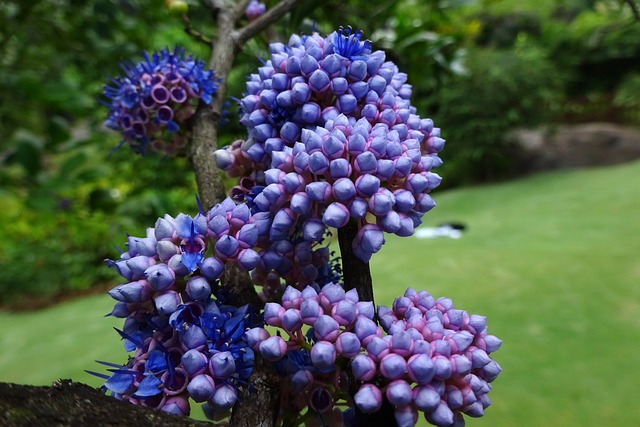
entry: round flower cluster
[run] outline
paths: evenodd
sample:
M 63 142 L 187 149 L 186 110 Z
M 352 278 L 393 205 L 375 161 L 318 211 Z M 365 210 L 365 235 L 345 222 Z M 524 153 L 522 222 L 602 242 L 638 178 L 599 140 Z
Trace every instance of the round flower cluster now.
M 208 105 L 217 91 L 219 82 L 212 71 L 206 70 L 204 62 L 185 55 L 184 50 L 176 47 L 173 52 L 164 49 L 151 55 L 144 53 L 144 61 L 137 64 L 123 64 L 125 75 L 111 80 L 111 86 L 105 86 L 104 94 L 111 102 L 105 103 L 110 109 L 108 117 L 105 123 L 107 127 L 119 131 L 123 137 L 122 143 L 128 143 L 137 153 L 144 154 L 150 149 L 171 155 L 175 155 L 186 146 L 189 135 L 185 125 L 194 113 L 199 98 Z
M 193 217 L 180 213 L 175 219 L 168 215 L 158 219 L 154 228 L 149 228 L 145 238 L 128 236 L 127 251 L 122 253 L 118 261 L 108 261 L 129 283 L 117 286 L 108 293 L 119 302 L 114 310 L 133 312 L 142 309 L 149 311 L 155 308 L 164 313 L 172 313 L 181 301 L 205 301 L 215 292 L 227 262 L 237 263 L 241 269 L 252 272 L 255 283 L 265 287 L 261 295 L 265 301 L 282 293 L 281 281 L 298 286 L 304 286 L 315 281 L 323 284 L 337 275 L 331 266 L 328 248 L 302 241 L 294 235 L 274 243 L 268 238 L 272 230 L 272 220 L 266 212 L 252 215 L 247 204 L 237 204 L 228 198 L 205 214 L 201 213 Z
M 256 19 L 262 15 L 266 12 L 266 5 L 263 3 L 256 0 L 251 0 L 247 6 L 245 10 L 245 14 L 250 21 L 252 21 Z
M 325 38 L 315 35 L 302 37 L 292 36 L 288 45 L 270 44 L 271 57 L 247 83 L 247 93 L 240 103 L 242 112 L 241 121 L 249 130 L 249 137 L 215 153 L 217 165 L 233 177 L 244 179 L 233 191 L 243 191 L 259 211 L 269 211 L 284 222 L 281 227 L 291 226 L 300 220 L 304 238 L 312 242 L 327 226 L 340 228 L 352 219 L 358 220 L 360 232 L 353 243 L 355 254 L 365 262 L 384 244 L 383 231 L 408 237 L 421 222 L 421 216 L 435 205 L 428 193 L 440 184 L 440 176 L 430 171 L 442 164 L 437 154 L 444 146 L 444 141 L 430 119 L 420 119 L 410 102 L 411 86 L 406 83 L 407 77 L 380 51 L 372 52 L 368 41 L 361 41 L 362 32 L 341 29 Z M 251 190 L 254 185 L 264 187 L 261 192 Z
M 373 126 L 364 118 L 356 121 L 341 114 L 314 131 L 303 129 L 301 140 L 291 148 L 284 146 L 282 151 L 272 151 L 272 168 L 264 173 L 266 187 L 251 200 L 258 210 L 275 213 L 274 225 L 284 221 L 283 228 L 299 221 L 304 238 L 314 242 L 326 227 L 342 228 L 352 219 L 358 221 L 359 231 L 353 244 L 354 253 L 366 263 L 384 242 L 383 232 L 409 237 L 421 222 L 422 215 L 436 205 L 428 193 L 440 184 L 440 176 L 429 171 L 439 159 L 431 155 L 421 155 L 420 133 L 401 134 L 381 122 Z
M 258 324 L 258 316 L 247 313 L 247 306 L 239 308 L 223 305 L 213 299 L 180 304 L 171 315 L 139 312 L 128 315 L 123 331 L 118 331 L 125 341 L 125 348 L 129 351 L 136 351 L 125 366 L 102 362 L 110 367 L 111 375 L 93 373 L 106 379 L 103 388 L 118 398 L 171 413 L 190 415 L 189 397 L 196 402 L 207 402 L 211 412 L 224 415 L 232 408 L 238 397 L 238 391 L 247 386 L 247 381 L 253 369 L 254 355 L 244 336 L 246 330 Z M 144 338 L 148 331 L 152 331 L 151 336 Z M 125 315 L 117 312 L 113 315 Z
M 381 335 L 382 331 L 374 323 L 374 303 L 359 301 L 356 290 L 345 291 L 340 285 L 331 283 L 318 290 L 310 285 L 301 291 L 290 286 L 284 292 L 281 303 L 269 302 L 264 307 L 264 323 L 287 333 L 287 341 L 279 334 L 271 336 L 267 329 L 258 326 L 246 332 L 248 343 L 265 359 L 276 362 L 278 370 L 286 379 L 282 384 L 284 396 L 291 396 L 282 400 L 281 416 L 286 417 L 298 414 L 306 407 L 313 409 L 321 417 L 335 417 L 338 410 L 335 406 L 339 400 L 348 401 L 348 380 L 344 378 L 346 363 L 340 363 L 340 359 L 346 362 L 361 351 L 361 337 L 374 330 Z
M 461 425 L 464 421 L 462 413 L 475 417 L 482 416 L 486 407 L 491 403 L 487 395 L 491 388 L 490 384 L 502 370 L 488 355 L 500 347 L 502 341 L 486 332 L 486 317 L 468 314 L 464 311 L 455 309 L 448 298 L 435 299 L 425 291 L 417 292 L 411 288 L 394 301 L 392 308 L 379 306 L 378 313 L 382 328 L 374 322 L 372 302 L 359 302 L 356 291 L 345 292 L 339 285 L 329 284 L 319 292 L 309 287 L 300 292 L 290 287 L 283 293 L 282 304 L 270 303 L 265 307 L 264 320 L 266 324 L 282 329 L 289 336 L 287 341 L 280 334 L 271 336 L 266 329 L 259 327 L 247 331 L 247 339 L 252 348 L 268 360 L 285 361 L 288 366 L 286 388 L 294 394 L 295 410 L 308 406 L 320 413 L 331 411 L 339 398 L 366 414 L 379 411 L 385 398 L 394 407 L 396 420 L 399 426 L 414 426 L 421 411 L 430 423 L 439 426 Z M 357 391 L 352 397 L 346 395 L 344 378 L 345 373 L 361 382 Z M 310 327 L 305 337 L 304 327 Z
M 322 251 L 312 251 L 306 242 L 288 248 L 284 239 L 275 248 L 268 239 L 270 220 L 266 213 L 251 215 L 247 204 L 237 205 L 229 198 L 206 212 L 193 217 L 183 214 L 173 217 L 166 215 L 156 221 L 155 227 L 147 229 L 146 237 L 128 236 L 127 249 L 118 260 L 108 262 L 128 282 L 111 289 L 108 294 L 117 301 L 110 315 L 125 319 L 121 335 L 125 340 L 125 349 L 137 352 L 125 368 L 112 365 L 113 376 L 105 376 L 105 388 L 121 397 L 165 410 L 188 412 L 188 397 L 198 402 L 208 402 L 213 412 L 229 409 L 237 397 L 238 388 L 245 384 L 253 365 L 253 354 L 244 337 L 245 330 L 257 324 L 244 307 L 239 309 L 222 305 L 224 292 L 219 292 L 219 282 L 227 262 L 235 262 L 244 270 L 253 270 L 270 277 L 274 274 L 289 275 L 295 283 L 294 271 L 316 277 L 327 274 L 329 256 Z M 309 267 L 315 262 L 319 266 L 313 273 Z M 289 257 L 303 267 L 294 267 Z M 277 292 L 274 284 L 270 292 Z

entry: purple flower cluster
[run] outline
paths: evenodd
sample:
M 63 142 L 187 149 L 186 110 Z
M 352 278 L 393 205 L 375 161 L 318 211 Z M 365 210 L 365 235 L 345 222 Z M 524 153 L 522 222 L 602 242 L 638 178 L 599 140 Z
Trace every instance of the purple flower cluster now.
M 105 125 L 122 133 L 124 143 L 129 144 L 137 153 L 144 154 L 150 149 L 172 155 L 176 154 L 186 146 L 189 135 L 185 125 L 195 111 L 196 102 L 200 99 L 208 105 L 217 91 L 219 82 L 212 71 L 206 70 L 204 62 L 185 55 L 184 50 L 176 47 L 173 52 L 164 49 L 151 55 L 144 53 L 144 61 L 137 64 L 123 64 L 125 75 L 111 80 L 111 86 L 105 86 L 104 94 L 111 101 L 106 104 L 110 109 Z
M 266 12 L 266 5 L 263 3 L 256 0 L 251 0 L 247 6 L 245 10 L 245 14 L 250 21 L 252 21 L 256 19 L 262 15 Z
M 400 426 L 414 426 L 421 411 L 429 422 L 438 426 L 463 425 L 462 413 L 474 417 L 482 416 L 490 401 L 487 394 L 491 389 L 490 383 L 498 376 L 502 368 L 488 355 L 500 347 L 501 340 L 487 333 L 485 317 L 455 309 L 448 298 L 435 299 L 425 291 L 417 292 L 411 288 L 394 301 L 392 308 L 380 306 L 377 312 L 382 328 L 375 323 L 372 302 L 359 302 L 355 290 L 346 292 L 338 285 L 328 284 L 319 292 L 310 286 L 302 291 L 289 287 L 282 296 L 282 303 L 270 303 L 265 306 L 264 322 L 285 332 L 288 340 L 279 334 L 271 336 L 266 329 L 259 327 L 247 331 L 247 339 L 252 348 L 268 360 L 284 362 L 287 367 L 285 389 L 293 394 L 293 410 L 299 411 L 308 406 L 321 414 L 332 410 L 340 398 L 365 413 L 377 413 L 386 398 L 395 408 L 396 420 Z M 346 394 L 344 374 L 348 373 L 361 383 L 352 398 Z
M 359 301 L 356 290 L 346 291 L 339 285 L 331 283 L 318 290 L 310 285 L 301 291 L 289 286 L 283 294 L 281 303 L 270 302 L 265 305 L 264 320 L 266 324 L 285 332 L 288 340 L 279 334 L 271 336 L 267 329 L 259 327 L 249 330 L 246 335 L 250 345 L 265 359 L 276 362 L 280 372 L 286 376 L 282 392 L 291 399 L 283 398 L 282 417 L 298 413 L 308 406 L 324 419 L 335 417 L 339 412 L 335 406 L 339 400 L 348 401 L 348 381 L 344 376 L 346 363 L 340 363 L 340 359 L 346 362 L 361 351 L 361 337 L 373 329 L 382 333 L 373 321 L 374 315 L 374 303 Z
M 249 137 L 215 153 L 216 163 L 232 177 L 242 177 L 235 191 L 244 190 L 254 209 L 272 213 L 275 223 L 284 228 L 298 224 L 306 240 L 313 241 L 328 227 L 341 228 L 353 219 L 359 223 L 360 232 L 353 243 L 355 254 L 365 262 L 384 244 L 383 231 L 407 237 L 420 224 L 422 215 L 435 205 L 428 193 L 440 184 L 440 176 L 430 171 L 442 163 L 437 154 L 444 146 L 444 141 L 430 119 L 420 119 L 410 102 L 411 86 L 406 83 L 407 78 L 392 62 L 386 61 L 383 51 L 371 52 L 370 42 L 361 40 L 362 32 L 341 29 L 325 38 L 315 35 L 302 37 L 292 36 L 288 44 L 275 43 L 270 45 L 271 57 L 247 83 L 247 93 L 240 103 L 242 112 L 241 122 L 249 130 Z M 252 190 L 254 185 L 262 187 L 260 192 Z
M 229 411 L 238 398 L 238 391 L 246 386 L 254 365 L 254 355 L 245 338 L 245 331 L 258 324 L 256 316 L 247 312 L 247 306 L 239 308 L 223 305 L 213 300 L 181 303 L 171 315 L 156 313 L 135 312 L 127 316 L 123 331 L 118 331 L 124 340 L 126 350 L 135 352 L 125 366 L 102 362 L 110 367 L 111 375 L 92 373 L 106 379 L 103 388 L 118 398 L 171 413 L 186 415 L 190 413 L 189 397 L 196 402 L 207 402 L 213 412 L 225 414 Z
M 118 397 L 170 411 L 188 412 L 188 398 L 201 402 L 208 402 L 213 411 L 227 411 L 236 400 L 238 389 L 245 385 L 253 366 L 253 351 L 248 347 L 244 334 L 246 329 L 258 324 L 246 308 L 223 306 L 218 286 L 226 262 L 234 262 L 246 270 L 254 269 L 261 257 L 253 248 L 258 243 L 260 232 L 256 223 L 262 215 L 251 216 L 246 204 L 238 205 L 228 199 L 205 213 L 192 217 L 180 213 L 175 219 L 167 215 L 157 220 L 155 227 L 147 230 L 146 237 L 128 236 L 127 248 L 118 261 L 108 261 L 128 282 L 109 291 L 109 295 L 117 301 L 110 315 L 125 319 L 121 335 L 125 340 L 126 351 L 137 351 L 126 367 L 112 366 L 113 375 L 105 377 L 105 387 Z M 211 299 L 216 294 L 218 301 Z

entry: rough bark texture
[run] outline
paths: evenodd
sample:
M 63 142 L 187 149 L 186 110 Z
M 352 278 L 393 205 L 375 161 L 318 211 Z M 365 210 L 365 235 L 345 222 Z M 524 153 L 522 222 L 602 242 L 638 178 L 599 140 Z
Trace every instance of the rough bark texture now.
M 166 413 L 115 399 L 106 395 L 99 390 L 80 383 L 76 383 L 69 380 L 61 380 L 50 386 L 35 386 L 0 383 L 0 425 L 5 427 L 58 426 L 90 426 L 94 427 L 113 426 L 198 427 L 212 426 L 212 424 L 194 420 L 190 418 Z

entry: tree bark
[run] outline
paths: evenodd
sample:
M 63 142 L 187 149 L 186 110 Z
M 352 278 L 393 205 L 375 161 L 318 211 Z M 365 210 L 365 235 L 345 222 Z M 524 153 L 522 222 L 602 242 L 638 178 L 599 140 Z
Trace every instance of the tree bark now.
M 338 230 L 338 237 L 342 262 L 343 273 L 345 289 L 348 290 L 355 288 L 361 301 L 373 301 L 375 306 L 372 281 L 369 264 L 359 259 L 353 251 L 352 244 L 358 232 L 358 225 L 355 221 L 351 221 L 346 225 Z
M 172 414 L 136 405 L 107 396 L 100 390 L 87 385 L 66 380 L 61 380 L 50 386 L 36 386 L 0 383 L 0 423 L 5 427 L 58 426 L 82 426 L 103 427 L 146 425 L 160 427 L 212 427 L 211 423 L 197 421 L 187 417 Z

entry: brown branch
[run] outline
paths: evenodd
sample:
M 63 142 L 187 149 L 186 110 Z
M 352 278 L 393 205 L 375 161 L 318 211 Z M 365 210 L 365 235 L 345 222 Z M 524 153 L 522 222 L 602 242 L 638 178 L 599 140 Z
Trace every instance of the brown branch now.
M 338 238 L 340 249 L 345 289 L 347 290 L 354 289 L 358 292 L 358 296 L 361 301 L 370 301 L 374 302 L 374 298 L 372 280 L 369 265 L 358 258 L 353 251 L 352 244 L 358 232 L 358 223 L 351 221 L 346 225 L 338 230 Z
M 250 39 L 276 22 L 295 7 L 300 0 L 283 0 L 272 8 L 267 10 L 265 14 L 236 31 L 233 37 L 238 46 L 240 46 Z
M 186 13 L 182 18 L 184 26 L 184 31 L 189 35 L 195 40 L 208 46 L 212 46 L 213 40 L 206 36 L 195 28 L 191 22 L 189 17 Z
M 1 424 L 6 427 L 39 426 L 89 426 L 96 427 L 121 425 L 125 426 L 145 425 L 163 427 L 210 427 L 214 424 L 194 420 L 185 416 L 170 414 L 154 409 L 132 404 L 106 395 L 101 391 L 84 384 L 72 382 L 68 380 L 59 380 L 51 386 L 37 386 L 0 383 L 0 412 Z

